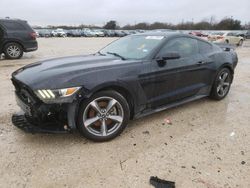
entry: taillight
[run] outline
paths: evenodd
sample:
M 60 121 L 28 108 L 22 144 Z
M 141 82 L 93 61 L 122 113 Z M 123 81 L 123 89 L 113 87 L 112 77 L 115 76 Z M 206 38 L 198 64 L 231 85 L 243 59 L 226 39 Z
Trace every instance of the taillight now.
M 34 40 L 35 40 L 37 36 L 35 32 L 31 32 L 33 33 L 30 33 L 31 38 Z

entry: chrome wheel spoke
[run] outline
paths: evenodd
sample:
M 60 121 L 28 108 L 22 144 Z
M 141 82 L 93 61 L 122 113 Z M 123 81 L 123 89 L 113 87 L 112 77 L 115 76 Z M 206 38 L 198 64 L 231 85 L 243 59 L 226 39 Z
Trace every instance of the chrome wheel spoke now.
M 102 120 L 101 131 L 102 136 L 106 136 L 107 134 L 107 128 L 106 121 L 104 120 Z
M 222 80 L 223 82 L 227 79 L 228 75 L 228 73 L 226 71 L 223 75 L 222 73 Z
M 114 115 L 110 115 L 109 117 L 108 115 L 108 119 L 110 119 L 117 122 L 121 123 L 123 121 L 123 117 L 121 116 Z
M 99 113 L 101 113 L 101 110 L 99 106 L 96 101 L 96 100 L 93 101 L 89 104 Z
M 219 78 L 220 81 L 222 81 L 222 75 L 220 75 Z
M 224 90 L 222 86 L 219 91 L 223 97 L 224 94 Z
M 219 92 L 222 87 L 220 84 L 217 88 L 217 93 L 219 93 Z
M 96 117 L 91 118 L 86 120 L 84 123 L 85 127 L 88 127 L 100 119 L 100 118 L 96 116 Z
M 229 86 L 229 82 L 225 82 L 224 81 L 223 86 Z
M 113 107 L 117 102 L 115 99 L 111 99 L 108 104 L 107 108 L 106 109 L 107 114 Z

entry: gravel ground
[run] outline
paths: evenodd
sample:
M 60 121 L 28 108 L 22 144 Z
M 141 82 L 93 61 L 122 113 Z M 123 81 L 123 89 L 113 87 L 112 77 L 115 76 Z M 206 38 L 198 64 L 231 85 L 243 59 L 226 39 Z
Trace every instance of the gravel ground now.
M 130 122 L 128 127 L 122 135 L 112 141 L 104 143 L 94 143 L 83 138 L 77 134 L 52 135 L 42 134 L 31 135 L 23 132 L 14 127 L 11 123 L 11 113 L 19 111 L 14 98 L 13 88 L 10 79 L 11 73 L 20 67 L 38 60 L 61 56 L 93 53 L 115 39 L 109 38 L 54 38 L 52 39 L 38 39 L 39 45 L 39 50 L 25 55 L 21 60 L 13 61 L 0 60 L 0 74 L 1 84 L 0 97 L 1 101 L 0 106 L 0 187 L 122 187 L 150 187 L 149 182 L 150 176 L 156 176 L 160 178 L 176 182 L 176 188 L 190 188 L 196 187 L 200 188 L 235 187 L 245 188 L 250 187 L 250 106 L 250 41 L 246 41 L 243 47 L 238 47 L 239 63 L 235 72 L 235 78 L 229 94 L 223 101 L 218 102 L 207 99 L 203 99 L 136 120 Z M 166 124 L 165 119 L 171 119 L 172 124 Z

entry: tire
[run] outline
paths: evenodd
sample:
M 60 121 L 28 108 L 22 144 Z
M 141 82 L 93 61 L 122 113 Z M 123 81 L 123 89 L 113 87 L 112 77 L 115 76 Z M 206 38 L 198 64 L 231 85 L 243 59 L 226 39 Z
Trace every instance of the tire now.
M 85 137 L 93 141 L 98 142 L 102 142 L 110 140 L 116 137 L 121 134 L 126 127 L 129 120 L 130 113 L 129 106 L 125 98 L 119 93 L 115 91 L 111 90 L 102 91 L 95 94 L 86 100 L 81 103 L 80 106 L 77 121 L 77 126 L 81 134 Z
M 229 44 L 229 40 L 225 40 L 226 44 Z
M 243 40 L 240 40 L 238 44 L 238 46 L 242 46 L 243 44 Z
M 213 84 L 212 89 L 210 94 L 210 98 L 217 100 L 221 100 L 226 97 L 230 89 L 230 87 L 232 82 L 233 76 L 231 72 L 228 68 L 222 68 L 218 73 Z
M 22 46 L 17 43 L 11 42 L 13 43 L 9 43 L 4 46 L 4 53 L 6 58 L 9 59 L 20 59 L 23 55 L 23 50 Z

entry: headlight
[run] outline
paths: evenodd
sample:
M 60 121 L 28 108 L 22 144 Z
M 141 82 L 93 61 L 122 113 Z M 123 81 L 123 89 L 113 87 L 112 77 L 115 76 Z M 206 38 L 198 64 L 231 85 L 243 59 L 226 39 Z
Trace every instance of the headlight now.
M 36 94 L 41 100 L 46 101 L 56 99 L 65 98 L 71 96 L 78 91 L 81 87 L 71 87 L 73 88 L 56 89 L 55 90 L 45 89 L 38 90 L 35 92 Z

